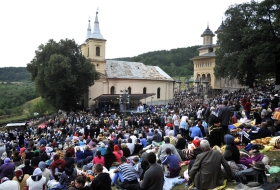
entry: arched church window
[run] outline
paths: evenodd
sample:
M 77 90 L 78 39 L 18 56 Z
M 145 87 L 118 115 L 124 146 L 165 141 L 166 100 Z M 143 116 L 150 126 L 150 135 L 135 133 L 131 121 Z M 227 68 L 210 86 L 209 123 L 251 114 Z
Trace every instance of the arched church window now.
M 131 87 L 128 87 L 128 94 L 131 94 Z
M 115 87 L 113 85 L 110 90 L 110 94 L 115 94 Z
M 100 47 L 96 47 L 96 56 L 100 56 Z
M 157 98 L 160 99 L 160 88 L 158 88 L 157 91 Z
M 146 90 L 147 90 L 145 86 L 143 89 L 143 94 L 146 94 Z
M 87 57 L 89 57 L 89 48 L 88 46 L 87 53 Z

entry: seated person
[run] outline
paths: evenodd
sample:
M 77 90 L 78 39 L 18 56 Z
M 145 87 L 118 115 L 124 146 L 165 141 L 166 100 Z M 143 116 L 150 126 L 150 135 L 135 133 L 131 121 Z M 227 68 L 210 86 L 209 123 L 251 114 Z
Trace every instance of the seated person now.
M 258 145 L 254 145 L 251 148 L 250 152 L 249 150 L 249 155 L 248 159 L 247 157 L 241 157 L 239 161 L 240 164 L 243 164 L 247 166 L 247 167 L 251 167 L 254 163 L 254 162 L 261 161 L 264 157 L 264 155 L 262 154 L 260 154 Z
M 166 177 L 168 177 L 172 178 L 178 176 L 179 176 L 179 175 L 181 168 L 179 164 L 179 160 L 178 160 L 177 156 L 171 153 L 171 149 L 169 148 L 167 148 L 166 151 L 166 155 L 163 159 L 162 164 L 164 167 L 166 173 Z
M 202 132 L 201 132 L 200 128 L 196 125 L 194 125 L 194 126 L 190 128 L 190 139 L 193 140 L 195 136 L 196 137 L 203 138 Z
M 177 137 L 178 140 L 177 141 L 176 146 L 175 144 L 176 149 L 183 150 L 181 149 L 185 149 L 186 144 L 186 140 L 180 135 L 182 134 L 178 134 Z
M 268 129 L 268 125 L 267 122 L 262 122 L 260 126 L 260 128 L 255 127 L 253 126 L 249 132 L 250 133 L 248 133 L 244 131 L 242 131 L 242 135 L 243 134 L 245 138 L 244 137 L 244 141 L 246 144 L 251 140 L 263 138 L 272 136 L 271 135 L 271 131 Z
M 239 163 L 240 158 L 240 154 L 239 150 L 235 144 L 234 141 L 234 137 L 231 135 L 230 134 L 226 134 L 225 136 L 225 140 L 226 146 L 225 150 L 223 154 L 223 157 L 228 161 L 234 161 L 235 163 Z

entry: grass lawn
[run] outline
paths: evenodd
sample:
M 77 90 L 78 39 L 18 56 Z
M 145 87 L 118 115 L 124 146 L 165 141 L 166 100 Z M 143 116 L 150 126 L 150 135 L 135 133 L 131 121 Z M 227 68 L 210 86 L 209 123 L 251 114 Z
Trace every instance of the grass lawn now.
M 271 166 L 280 166 L 280 151 L 272 151 L 270 152 L 265 152 L 264 154 L 268 156 L 270 158 L 271 162 Z M 234 189 L 234 187 L 239 183 L 235 183 L 227 182 L 227 186 L 223 189 L 229 189 L 227 190 Z M 187 190 L 184 188 L 185 184 L 186 183 L 182 183 L 184 184 L 178 185 L 172 188 L 172 190 Z M 188 166 L 183 166 L 181 172 L 182 173 L 186 170 Z M 271 182 L 273 181 L 272 177 L 268 177 L 268 181 Z M 280 174 L 279 172 L 276 176 L 276 177 L 280 178 Z

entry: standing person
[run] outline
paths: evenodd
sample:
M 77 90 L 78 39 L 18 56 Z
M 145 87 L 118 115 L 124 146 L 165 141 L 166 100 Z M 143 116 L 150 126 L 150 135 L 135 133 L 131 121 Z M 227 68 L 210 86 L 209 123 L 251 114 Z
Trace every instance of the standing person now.
M 224 145 L 224 135 L 229 133 L 228 125 L 229 125 L 230 118 L 231 114 L 231 110 L 230 109 L 227 105 L 228 105 L 228 101 L 224 99 L 223 104 L 219 109 L 219 113 L 218 116 L 220 117 L 221 121 L 221 128 L 222 126 L 220 134 L 221 141 Z
M 33 173 L 33 175 L 28 178 L 26 182 L 27 187 L 25 188 L 28 190 L 45 190 L 46 188 L 45 186 L 46 182 L 46 178 L 42 176 L 42 172 L 40 168 L 36 168 Z
M 214 131 L 210 131 L 214 128 L 219 128 L 220 126 L 221 119 L 220 119 L 215 111 L 216 110 L 215 107 L 211 107 L 210 109 L 211 113 L 209 117 L 208 132 L 208 137 L 211 148 L 212 147 L 216 145 L 219 146 L 221 146 L 221 139 L 220 137 L 221 129 L 218 129 Z
M 278 107 L 279 99 L 279 98 L 278 94 L 275 94 L 271 101 L 271 108 L 274 113 L 275 109 L 276 108 Z
M 206 123 L 208 124 L 208 120 L 211 113 L 210 108 L 210 106 L 208 102 L 204 115 L 204 118 Z
M 161 190 L 163 189 L 164 179 L 164 175 L 162 167 L 156 163 L 156 157 L 155 153 L 151 152 L 147 154 L 147 158 L 146 159 L 150 166 L 149 169 L 145 172 L 144 177 L 142 183 L 140 183 L 140 187 L 143 189 L 148 190 Z
M 95 166 L 95 170 L 97 174 L 97 175 L 94 179 L 91 184 L 91 188 L 95 190 L 111 190 L 111 179 L 108 173 L 103 173 L 103 166 L 100 164 L 96 164 Z
M 230 167 L 227 162 L 222 155 L 218 150 L 211 150 L 209 142 L 206 140 L 202 140 L 200 143 L 200 148 L 201 148 L 203 152 L 201 154 L 197 155 L 195 162 L 191 169 L 189 175 L 191 180 L 192 179 L 193 180 L 195 185 L 197 189 L 213 189 L 217 187 L 218 186 L 223 185 L 223 182 L 224 178 L 221 169 L 221 164 L 222 164 L 230 180 L 232 177 L 232 173 Z
M 181 134 L 185 139 L 185 137 L 188 138 L 189 131 L 188 120 L 187 114 L 188 113 L 184 112 L 184 116 L 182 116 L 180 124 L 180 128 L 179 126 L 181 133 Z
M 180 118 L 179 113 L 180 112 L 176 111 L 172 118 L 172 123 L 174 127 L 174 136 L 178 136 L 176 135 L 179 134 L 179 126 L 180 120 L 179 122 Z
M 246 117 L 248 118 L 246 119 L 250 119 L 251 105 L 250 100 L 249 98 L 245 104 L 244 108 Z

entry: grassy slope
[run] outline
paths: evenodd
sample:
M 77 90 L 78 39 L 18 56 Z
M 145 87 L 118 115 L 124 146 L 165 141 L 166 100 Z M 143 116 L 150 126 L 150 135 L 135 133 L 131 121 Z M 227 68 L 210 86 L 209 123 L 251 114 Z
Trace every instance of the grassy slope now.
M 8 118 L 2 118 L 0 119 L 0 123 L 5 123 L 10 122 L 14 120 L 23 120 L 29 117 L 30 117 L 29 110 L 30 106 L 31 106 L 37 103 L 41 98 L 42 97 L 38 97 L 38 98 L 31 100 L 27 102 L 21 106 L 20 106 L 23 110 L 23 115 L 19 116 L 16 116 Z

